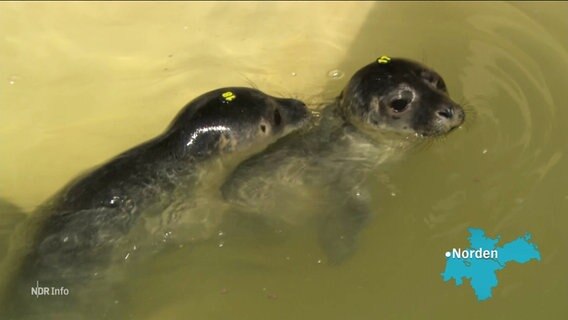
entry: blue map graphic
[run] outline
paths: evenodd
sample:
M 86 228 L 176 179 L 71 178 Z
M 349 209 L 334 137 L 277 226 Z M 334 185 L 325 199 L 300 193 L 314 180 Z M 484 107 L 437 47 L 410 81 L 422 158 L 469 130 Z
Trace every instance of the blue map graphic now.
M 509 262 L 515 262 L 523 264 L 533 260 L 541 261 L 540 253 L 536 245 L 530 242 L 532 236 L 528 233 L 518 238 L 499 247 L 496 246 L 500 239 L 499 235 L 495 240 L 485 236 L 485 232 L 481 229 L 473 228 L 468 228 L 470 235 L 468 239 L 470 244 L 470 249 L 497 250 L 498 258 L 455 257 L 455 255 L 450 255 L 450 252 L 446 253 L 446 266 L 444 272 L 441 274 L 445 282 L 455 279 L 455 283 L 458 287 L 463 283 L 463 279 L 469 279 L 478 300 L 481 301 L 486 300 L 492 297 L 492 289 L 498 285 L 498 281 L 496 271 L 504 269 Z

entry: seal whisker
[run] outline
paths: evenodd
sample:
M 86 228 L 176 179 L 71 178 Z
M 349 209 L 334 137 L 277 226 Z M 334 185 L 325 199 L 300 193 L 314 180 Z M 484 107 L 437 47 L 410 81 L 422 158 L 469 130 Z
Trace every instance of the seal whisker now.
M 470 103 L 464 99 L 465 100 L 460 100 L 460 104 L 462 107 L 466 115 L 466 121 L 460 126 L 465 129 L 466 129 L 470 128 L 473 123 L 474 125 L 477 120 L 478 114 L 477 110 L 472 103 Z
M 280 91 L 276 93 L 282 97 L 292 98 L 293 99 L 304 101 L 308 107 L 312 110 L 318 110 L 335 102 L 337 98 L 328 99 L 324 99 L 318 94 L 307 96 L 295 93 L 289 93 L 287 94 Z
M 423 48 L 421 54 L 421 60 L 420 60 L 423 64 L 428 65 L 428 60 L 426 52 Z
M 422 138 L 417 142 L 410 145 L 407 149 L 411 152 L 421 152 L 429 148 L 433 145 L 435 141 L 432 137 L 427 137 L 429 138 Z
M 240 72 L 238 73 L 244 78 L 246 83 L 248 84 L 250 88 L 257 89 L 258 91 L 258 86 L 247 76 L 244 73 Z

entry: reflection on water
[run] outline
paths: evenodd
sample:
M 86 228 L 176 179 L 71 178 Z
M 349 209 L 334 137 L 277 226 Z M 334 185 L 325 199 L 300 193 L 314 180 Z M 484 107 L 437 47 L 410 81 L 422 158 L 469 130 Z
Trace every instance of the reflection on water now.
M 250 82 L 269 93 L 296 96 L 317 103 L 334 98 L 354 71 L 380 55 L 404 56 L 424 61 L 443 75 L 453 97 L 467 105 L 471 115 L 464 128 L 393 165 L 383 168 L 371 184 L 376 217 L 363 235 L 358 253 L 348 262 L 335 268 L 322 263 L 323 256 L 309 227 L 280 234 L 263 229 L 258 220 L 225 232 L 211 241 L 195 247 L 173 248 L 151 259 L 127 263 L 127 283 L 116 289 L 116 318 L 157 319 L 187 317 L 214 319 L 234 317 L 251 319 L 309 317 L 333 319 L 356 318 L 445 318 L 468 314 L 472 318 L 564 318 L 568 314 L 562 303 L 568 296 L 568 279 L 563 275 L 567 265 L 568 234 L 563 229 L 567 222 L 568 196 L 565 178 L 568 174 L 564 125 L 567 120 L 568 48 L 566 44 L 568 6 L 563 3 L 536 4 L 460 3 L 439 4 L 362 3 L 174 4 L 127 3 L 117 4 L 1 4 L 0 31 L 5 41 L 0 46 L 0 88 L 3 125 L 0 130 L 0 196 L 29 211 L 78 173 L 137 143 L 157 134 L 187 100 L 206 90 L 227 85 L 246 85 Z M 492 301 L 479 304 L 470 290 L 445 283 L 440 278 L 446 248 L 466 246 L 467 226 L 480 227 L 507 240 L 529 231 L 542 252 L 543 262 L 502 271 Z M 346 74 L 337 80 L 334 71 Z

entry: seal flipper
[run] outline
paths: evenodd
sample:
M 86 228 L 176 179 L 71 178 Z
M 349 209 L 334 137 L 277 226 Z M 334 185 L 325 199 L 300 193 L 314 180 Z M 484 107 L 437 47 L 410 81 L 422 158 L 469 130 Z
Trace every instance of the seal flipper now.
M 327 256 L 329 264 L 340 264 L 346 261 L 356 251 L 358 236 L 361 231 L 370 219 L 371 215 L 370 209 L 366 201 L 362 198 L 361 191 L 351 191 L 347 197 L 341 204 L 330 209 L 331 211 L 325 214 L 319 230 L 319 242 Z

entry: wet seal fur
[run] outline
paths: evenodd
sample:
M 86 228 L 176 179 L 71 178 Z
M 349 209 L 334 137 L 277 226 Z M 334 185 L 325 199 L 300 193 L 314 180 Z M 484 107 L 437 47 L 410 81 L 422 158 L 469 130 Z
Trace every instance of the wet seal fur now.
M 444 135 L 461 125 L 466 117 L 462 107 L 451 99 L 441 76 L 433 70 L 414 61 L 383 56 L 355 73 L 335 102 L 323 109 L 320 123 L 312 128 L 287 136 L 260 153 L 241 163 L 222 187 L 222 192 L 226 200 L 237 207 L 242 215 L 265 220 L 268 225 L 280 230 L 286 227 L 314 221 L 319 231 L 319 241 L 330 263 L 341 263 L 354 252 L 357 236 L 370 217 L 369 196 L 363 185 L 367 177 L 380 164 L 397 158 L 410 146 L 424 139 L 423 137 Z M 308 202 L 310 208 L 297 210 L 295 205 Z
M 232 87 L 218 89 L 204 94 L 193 100 L 181 110 L 163 134 L 123 153 L 106 163 L 72 182 L 38 209 L 26 230 L 33 234 L 27 254 L 8 289 L 9 301 L 3 309 L 23 311 L 36 304 L 35 297 L 30 295 L 30 288 L 35 287 L 37 281 L 40 286 L 66 287 L 74 294 L 78 285 L 100 274 L 113 259 L 113 251 L 144 216 L 159 215 L 164 212 L 169 215 L 161 220 L 173 225 L 184 213 L 184 208 L 171 207 L 176 200 L 187 201 L 193 189 L 205 175 L 209 175 L 208 164 L 223 160 L 222 170 L 232 170 L 239 161 L 261 150 L 281 137 L 303 126 L 311 115 L 304 103 L 298 100 L 272 97 L 256 89 Z M 58 302 L 56 297 L 46 297 L 53 299 L 53 304 L 62 303 L 60 309 L 52 305 L 50 310 L 63 310 L 74 300 L 70 297 L 61 297 Z

